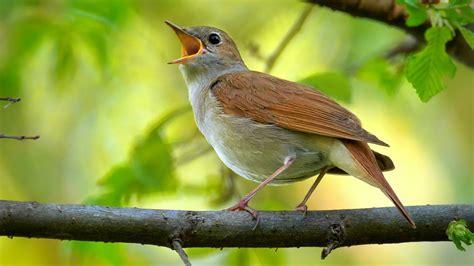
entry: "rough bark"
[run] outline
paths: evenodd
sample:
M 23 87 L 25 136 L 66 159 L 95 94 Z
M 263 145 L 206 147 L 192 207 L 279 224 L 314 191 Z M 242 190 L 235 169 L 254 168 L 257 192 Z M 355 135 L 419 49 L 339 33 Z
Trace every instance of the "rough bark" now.
M 474 227 L 474 205 L 454 205 L 412 206 L 407 208 L 412 215 L 417 225 L 417 229 L 412 229 L 395 208 L 380 208 L 324 211 L 310 211 L 304 215 L 300 212 L 289 211 L 277 212 L 259 212 L 260 222 L 254 231 L 255 221 L 247 212 L 158 210 L 131 208 L 118 208 L 84 205 L 44 204 L 32 202 L 0 201 L 0 236 L 44 238 L 71 240 L 137 243 L 173 247 L 173 241 L 178 239 L 183 247 L 301 247 L 307 246 L 318 247 L 333 247 L 357 245 L 427 241 L 448 241 L 445 231 L 450 221 L 457 219 L 466 219 L 472 231 Z

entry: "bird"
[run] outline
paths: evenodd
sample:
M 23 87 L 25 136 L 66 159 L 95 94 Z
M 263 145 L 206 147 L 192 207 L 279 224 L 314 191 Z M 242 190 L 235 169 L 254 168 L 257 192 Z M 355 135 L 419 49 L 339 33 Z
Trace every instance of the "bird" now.
M 169 21 L 164 21 L 176 34 L 181 44 L 181 57 L 170 62 L 178 65 L 188 89 L 188 97 L 193 110 L 195 121 L 200 131 L 225 165 L 237 174 L 249 180 L 260 183 L 227 211 L 246 211 L 257 218 L 257 211 L 248 205 L 250 201 L 264 186 L 292 183 L 318 175 L 315 181 L 296 210 L 306 212 L 308 200 L 326 173 L 351 175 L 381 190 L 393 203 L 410 225 L 415 228 L 415 222 L 381 172 L 394 169 L 394 164 L 389 157 L 371 150 L 368 144 L 389 145 L 363 128 L 358 117 L 323 93 L 310 86 L 289 81 L 264 73 L 250 70 L 245 64 L 235 43 L 225 31 L 210 26 L 181 27 Z

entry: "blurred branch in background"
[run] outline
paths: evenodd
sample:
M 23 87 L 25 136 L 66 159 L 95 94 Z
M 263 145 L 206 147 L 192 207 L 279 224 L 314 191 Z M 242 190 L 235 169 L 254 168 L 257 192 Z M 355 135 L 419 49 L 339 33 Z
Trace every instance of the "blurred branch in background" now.
M 412 229 L 402 218 L 394 207 L 363 209 L 319 211 L 311 211 L 304 215 L 299 212 L 290 211 L 278 212 L 260 212 L 260 222 L 254 231 L 255 221 L 246 212 L 158 210 L 131 208 L 116 208 L 86 205 L 42 204 L 35 202 L 0 201 L 0 235 L 11 237 L 44 238 L 66 240 L 117 242 L 148 244 L 173 248 L 172 241 L 178 238 L 182 247 L 306 247 L 327 247 L 323 252 L 323 257 L 336 247 L 371 244 L 429 241 L 449 241 L 445 231 L 452 220 L 464 219 L 470 227 L 470 231 L 474 229 L 474 205 L 442 205 L 412 206 L 407 208 L 417 223 L 417 229 Z
M 14 98 L 10 96 L 6 97 L 0 97 L 0 101 L 5 101 L 9 102 L 4 106 L 4 108 L 8 108 L 10 105 L 18 102 L 21 101 L 21 98 Z
M 406 25 L 406 21 L 408 14 L 402 6 L 396 4 L 396 0 L 383 0 L 379 1 L 363 0 L 342 0 L 338 1 L 328 0 L 306 0 L 308 2 L 322 6 L 328 7 L 334 10 L 344 12 L 354 16 L 363 17 L 373 19 L 402 29 L 414 36 L 419 42 L 425 42 L 424 37 L 425 31 L 430 27 L 430 23 L 424 23 L 416 27 L 410 27 Z M 472 68 L 474 67 L 474 51 L 470 48 L 468 44 L 461 34 L 456 34 L 455 38 L 447 44 L 447 51 L 458 60 L 463 63 Z
M 8 139 L 25 140 L 35 140 L 40 138 L 40 136 L 39 135 L 33 136 L 10 136 L 3 134 L 5 133 L 0 133 L 0 139 Z
M 27 136 L 21 135 L 23 136 L 17 136 L 5 135 L 5 134 L 0 132 L 0 139 L 6 139 L 25 140 L 35 140 L 40 138 L 40 136 L 39 135 L 31 136 Z M 21 101 L 21 98 L 14 98 L 10 96 L 6 97 L 0 97 L 0 101 L 6 101 L 9 103 L 3 107 L 7 109 L 10 105 Z
M 285 49 L 291 41 L 301 29 L 303 25 L 309 16 L 313 8 L 313 5 L 308 5 L 303 11 L 299 17 L 295 22 L 292 27 L 287 33 L 275 50 L 266 60 L 265 72 L 269 73 L 272 70 L 275 63 Z

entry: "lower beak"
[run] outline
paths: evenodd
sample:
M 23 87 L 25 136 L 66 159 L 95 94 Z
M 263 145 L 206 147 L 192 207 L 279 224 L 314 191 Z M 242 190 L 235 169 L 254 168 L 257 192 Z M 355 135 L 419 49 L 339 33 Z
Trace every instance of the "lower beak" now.
M 183 64 L 197 56 L 203 53 L 203 45 L 201 40 L 183 30 L 182 28 L 168 21 L 165 21 L 166 24 L 171 27 L 176 34 L 180 41 L 182 45 L 181 50 L 181 57 L 168 63 L 170 64 Z

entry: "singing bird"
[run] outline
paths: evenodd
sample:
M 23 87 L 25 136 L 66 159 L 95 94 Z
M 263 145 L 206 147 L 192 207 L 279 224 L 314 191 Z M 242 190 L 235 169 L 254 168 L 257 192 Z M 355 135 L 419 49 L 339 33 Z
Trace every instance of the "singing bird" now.
M 288 81 L 263 73 L 249 70 L 243 61 L 236 45 L 229 35 L 220 29 L 204 26 L 183 28 L 166 21 L 176 34 L 181 43 L 181 57 L 169 63 L 178 64 L 188 88 L 190 101 L 198 128 L 226 166 L 242 177 L 261 183 L 228 210 L 244 210 L 256 217 L 257 213 L 248 204 L 258 191 L 268 184 L 281 184 L 300 181 L 319 174 L 315 181 L 301 203 L 297 206 L 297 210 L 306 211 L 306 202 L 323 177 L 326 173 L 349 174 L 381 190 L 394 204 L 410 224 L 415 228 L 415 223 L 383 175 L 381 171 L 392 170 L 394 166 L 390 158 L 371 150 L 367 143 L 389 146 L 374 135 L 362 128 L 360 120 L 352 113 L 324 94 L 309 86 Z

